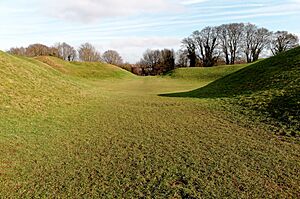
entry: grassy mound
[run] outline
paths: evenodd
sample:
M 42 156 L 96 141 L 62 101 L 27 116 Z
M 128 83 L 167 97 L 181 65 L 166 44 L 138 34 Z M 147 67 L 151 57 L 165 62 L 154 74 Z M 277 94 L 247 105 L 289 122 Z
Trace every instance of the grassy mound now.
M 1 93 L 0 100 L 0 110 L 8 112 L 11 111 L 17 111 L 15 112 L 23 111 L 31 114 L 31 111 L 40 111 L 49 106 L 64 103 L 65 101 L 64 95 L 71 95 L 78 91 L 79 85 L 67 77 L 49 67 L 45 66 L 39 62 L 33 62 L 33 60 L 28 58 L 14 56 L 1 52 L 0 53 L 0 89 Z
M 251 65 L 228 76 L 222 78 L 204 87 L 188 92 L 182 93 L 170 94 L 167 96 L 206 98 L 224 98 L 222 97 L 236 99 L 240 105 L 259 111 L 275 119 L 289 129 L 293 129 L 293 134 L 298 131 L 300 131 L 300 54 L 300 48 L 297 48 Z
M 238 65 L 220 66 L 215 67 L 205 68 L 201 67 L 191 68 L 180 68 L 172 71 L 167 74 L 168 77 L 179 79 L 187 80 L 191 81 L 204 82 L 206 83 L 211 82 L 228 75 L 239 70 L 249 65 L 247 64 L 242 64 Z
M 43 57 L 31 58 L 15 56 L 2 52 L 0 52 L 0 89 L 1 93 L 0 100 L 0 110 L 11 112 L 18 112 L 22 111 L 26 114 L 32 114 L 31 111 L 36 112 L 45 111 L 51 107 L 70 103 L 70 98 L 81 97 L 83 91 L 82 88 L 87 85 L 81 80 L 88 80 L 121 79 L 135 77 L 132 74 L 115 66 L 101 63 L 91 63 L 69 62 L 53 57 Z
M 74 76 L 84 78 L 98 80 L 102 79 L 121 78 L 132 77 L 135 76 L 131 73 L 116 66 L 111 65 L 103 63 L 95 62 L 88 63 L 86 62 L 68 62 L 55 57 L 38 57 L 35 59 L 46 64 L 63 73 Z

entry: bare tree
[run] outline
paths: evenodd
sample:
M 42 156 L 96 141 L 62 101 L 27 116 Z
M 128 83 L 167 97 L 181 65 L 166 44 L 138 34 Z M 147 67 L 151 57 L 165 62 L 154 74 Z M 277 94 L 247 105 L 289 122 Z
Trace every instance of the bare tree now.
M 257 26 L 249 23 L 250 24 L 246 24 L 244 28 L 243 41 L 242 47 L 246 57 L 247 63 L 251 63 L 252 61 L 251 51 L 255 38 L 255 34 L 257 30 Z
M 123 64 L 123 60 L 122 58 L 117 51 L 111 50 L 107 50 L 109 51 L 104 52 L 102 56 L 102 60 L 107 63 L 110 64 L 118 66 L 121 66 Z
M 142 69 L 142 73 L 145 75 L 157 75 L 162 74 L 174 69 L 175 67 L 175 55 L 174 50 L 167 49 L 161 50 L 152 50 L 148 49 L 143 55 L 143 57 L 137 65 L 139 65 Z
M 189 60 L 188 56 L 189 54 L 187 50 L 185 49 L 186 50 L 180 49 L 182 50 L 178 50 L 176 54 L 176 66 L 179 67 L 188 67 L 189 65 Z
M 217 61 L 219 57 L 220 52 L 217 52 L 218 40 L 218 29 L 215 27 L 207 27 L 200 31 L 195 31 L 193 34 L 193 40 L 195 41 L 196 47 L 198 51 L 198 56 L 201 61 L 202 62 L 204 67 L 209 67 L 214 66 Z
M 51 56 L 58 57 L 59 59 L 59 51 L 57 47 L 53 46 L 51 47 L 49 47 L 48 50 L 48 55 Z
M 154 75 L 154 68 L 158 63 L 159 65 L 160 57 L 160 51 L 158 50 L 153 50 L 147 49 L 145 53 L 144 52 L 143 57 L 138 64 L 142 67 L 143 71 L 144 74 L 145 72 L 145 75 Z
M 162 50 L 161 49 L 160 56 L 160 62 L 158 66 L 156 68 L 156 73 L 158 74 L 162 74 L 172 70 L 175 68 L 175 54 L 174 50 L 166 49 Z
M 230 60 L 230 55 L 229 50 L 230 52 L 229 45 L 229 33 L 228 35 L 229 29 L 227 24 L 224 24 L 220 26 L 219 25 L 218 29 L 220 45 L 220 47 L 224 55 L 225 61 L 227 65 L 229 65 L 231 61 Z
M 269 45 L 270 41 L 271 32 L 265 28 L 259 28 L 255 25 L 251 24 L 247 24 L 245 27 L 244 31 L 243 40 L 243 50 L 246 56 L 247 62 L 250 63 L 258 60 L 261 53 L 265 48 Z
M 76 52 L 75 48 L 64 42 L 63 43 L 59 43 L 55 45 L 58 50 L 58 57 L 59 57 L 65 60 L 69 61 L 73 61 L 75 60 L 77 56 L 77 52 Z
M 18 48 L 11 48 L 8 52 L 8 53 L 16 55 L 32 57 L 39 56 L 57 56 L 58 54 L 58 49 L 55 47 L 49 47 L 45 45 L 41 44 L 34 44 L 30 45 L 26 48 L 22 47 Z
M 79 48 L 78 51 L 80 60 L 88 62 L 93 62 L 100 61 L 101 59 L 100 53 L 97 51 L 93 45 L 89 43 L 84 43 L 86 44 L 82 44 Z
M 182 47 L 186 50 L 188 59 L 189 59 L 189 66 L 191 67 L 195 67 L 196 65 L 197 60 L 196 51 L 196 46 L 194 40 L 190 37 L 183 39 L 182 43 Z
M 134 65 L 129 63 L 130 62 L 124 62 L 126 63 L 122 63 L 119 67 L 121 67 L 121 68 L 126 70 L 130 72 L 133 72 Z
M 252 57 L 253 61 L 257 61 L 259 58 L 259 56 L 264 49 L 270 44 L 271 34 L 271 33 L 268 29 L 264 28 L 259 28 L 256 33 L 255 36 L 254 45 L 251 50 L 252 54 Z
M 75 61 L 77 58 L 77 52 L 74 47 L 71 52 L 71 54 L 69 54 L 68 59 L 70 61 Z
M 22 47 L 19 48 L 17 47 L 13 48 L 9 48 L 11 49 L 7 52 L 13 55 L 24 56 L 26 56 L 26 48 Z
M 240 47 L 242 39 L 244 24 L 242 23 L 232 23 L 230 24 L 225 24 L 218 27 L 218 31 L 220 43 L 220 47 L 221 47 L 223 54 L 224 52 L 225 61 L 227 65 L 231 64 L 235 64 L 236 59 L 238 51 Z
M 272 39 L 270 47 L 273 54 L 274 55 L 276 55 L 282 52 L 284 52 L 295 47 L 299 45 L 299 40 L 298 36 L 295 35 L 287 32 L 288 31 L 277 31 L 272 35 Z
M 26 55 L 30 57 L 41 56 L 46 56 L 50 55 L 50 48 L 45 45 L 41 44 L 31 44 L 33 45 L 29 45 L 26 50 Z

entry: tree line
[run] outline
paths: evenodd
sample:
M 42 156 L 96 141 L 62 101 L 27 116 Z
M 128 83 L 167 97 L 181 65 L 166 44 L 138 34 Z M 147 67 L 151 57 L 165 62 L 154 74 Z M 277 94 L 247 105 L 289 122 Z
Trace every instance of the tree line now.
M 158 75 L 163 74 L 174 69 L 175 67 L 175 60 L 176 58 L 174 50 L 167 49 L 159 50 L 152 50 L 148 49 L 143 55 L 143 56 L 140 61 L 136 64 L 136 67 L 140 68 L 139 74 L 144 75 Z
M 299 38 L 295 35 L 286 31 L 279 31 L 273 32 L 263 27 L 258 27 L 257 25 L 249 23 L 231 23 L 218 26 L 210 26 L 206 27 L 201 30 L 194 31 L 190 36 L 182 40 L 181 48 L 176 52 L 172 49 L 155 50 L 149 49 L 145 51 L 140 61 L 135 64 L 124 63 L 122 58 L 118 52 L 113 50 L 107 50 L 101 55 L 91 43 L 84 43 L 77 49 L 66 43 L 57 43 L 51 47 L 41 44 L 32 44 L 25 48 L 11 48 L 8 52 L 12 54 L 31 57 L 40 56 L 54 56 L 69 61 L 102 62 L 122 67 L 122 68 L 139 75 L 160 75 L 179 67 L 210 67 L 222 64 L 231 65 L 239 63 L 249 63 L 257 61 L 261 57 L 262 53 L 271 54 L 275 55 L 286 51 L 299 45 Z
M 173 49 L 155 50 L 148 49 L 143 55 L 142 59 L 134 66 L 135 72 L 141 75 L 156 75 L 164 73 L 179 67 L 211 67 L 217 65 L 233 65 L 239 63 L 249 63 L 257 61 L 263 52 L 269 55 L 276 55 L 298 46 L 299 40 L 296 35 L 285 31 L 279 31 L 273 32 L 263 27 L 259 27 L 254 24 L 248 23 L 230 23 L 212 27 L 210 26 L 206 27 L 201 30 L 194 31 L 189 37 L 183 39 L 181 48 L 175 53 Z
M 297 36 L 286 31 L 282 31 L 272 32 L 263 27 L 259 27 L 250 23 L 246 24 L 242 23 L 231 23 L 213 27 L 209 26 L 199 31 L 195 31 L 188 37 L 182 40 L 182 49 L 180 53 L 181 61 L 180 61 L 183 66 L 188 66 L 193 67 L 197 66 L 210 67 L 216 65 L 220 61 L 224 61 L 227 65 L 235 63 L 240 60 L 245 61 L 248 63 L 254 62 L 258 60 L 260 56 L 264 51 L 268 52 L 268 51 L 275 55 L 288 50 L 297 46 L 299 42 L 299 40 Z
M 73 61 L 96 62 L 103 62 L 114 65 L 121 66 L 123 62 L 122 58 L 117 51 L 111 50 L 107 50 L 101 55 L 92 44 L 88 43 L 81 44 L 77 51 L 74 47 L 64 42 L 62 43 L 57 43 L 51 47 L 41 44 L 34 44 L 27 46 L 29 47 L 11 48 L 8 53 L 21 56 L 35 57 L 40 56 L 52 56 L 57 57 L 63 59 L 67 61 Z
M 103 62 L 121 67 L 122 68 L 138 75 L 155 75 L 162 74 L 175 68 L 175 55 L 174 50 L 165 49 L 163 50 L 148 50 L 145 52 L 141 61 L 135 64 L 124 63 L 123 59 L 117 51 L 113 50 L 107 50 L 101 55 L 92 44 L 88 43 L 81 44 L 77 51 L 74 47 L 64 42 L 62 43 L 57 43 L 50 47 L 43 44 L 32 44 L 27 47 L 18 47 L 12 48 L 7 52 L 14 55 L 31 57 L 44 56 L 52 56 L 68 61 L 98 62 Z

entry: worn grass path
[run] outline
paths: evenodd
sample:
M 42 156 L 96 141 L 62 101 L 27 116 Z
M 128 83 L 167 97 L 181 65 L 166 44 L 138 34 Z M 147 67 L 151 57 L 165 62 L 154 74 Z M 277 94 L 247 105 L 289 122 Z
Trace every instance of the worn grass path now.
M 51 94 L 58 99 L 56 103 L 49 102 L 38 111 L 36 106 L 23 104 L 23 109 L 1 108 L 0 131 L 0 197 L 23 198 L 39 197 L 44 198 L 185 198 L 261 198 L 266 197 L 295 198 L 299 197 L 300 171 L 300 147 L 297 140 L 275 136 L 266 125 L 248 122 L 246 117 L 241 117 L 222 109 L 222 100 L 186 98 L 170 98 L 157 96 L 159 94 L 192 90 L 205 85 L 209 82 L 189 81 L 183 79 L 161 78 L 134 78 L 118 80 L 107 79 L 94 81 L 72 78 L 68 81 L 77 82 L 76 92 L 55 92 Z

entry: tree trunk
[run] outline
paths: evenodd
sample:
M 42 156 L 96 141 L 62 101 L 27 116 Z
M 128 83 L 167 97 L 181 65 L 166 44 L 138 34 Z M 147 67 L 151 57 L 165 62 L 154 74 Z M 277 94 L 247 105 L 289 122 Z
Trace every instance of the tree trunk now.
M 230 63 L 229 57 L 228 53 L 225 53 L 226 65 L 229 65 Z
M 196 54 L 195 53 L 191 53 L 189 57 L 190 61 L 190 67 L 196 67 Z

